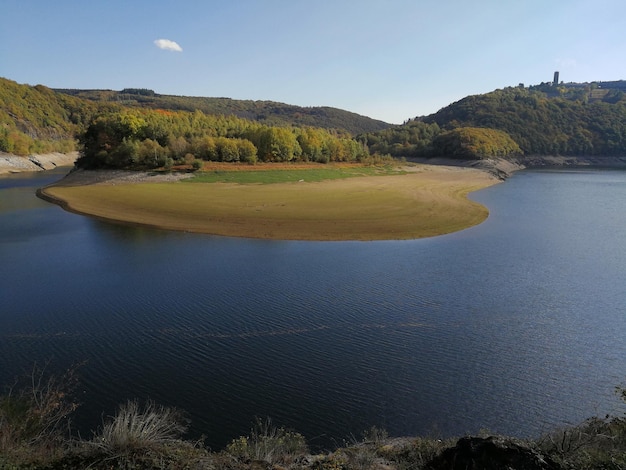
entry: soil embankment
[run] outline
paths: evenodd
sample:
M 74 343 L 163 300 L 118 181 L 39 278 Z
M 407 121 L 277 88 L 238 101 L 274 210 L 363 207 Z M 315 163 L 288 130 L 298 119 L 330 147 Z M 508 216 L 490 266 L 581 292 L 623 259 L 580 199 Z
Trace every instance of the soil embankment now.
M 546 156 L 536 155 L 534 156 L 522 156 L 510 158 L 493 158 L 478 160 L 465 160 L 441 157 L 428 159 L 424 158 L 420 159 L 411 159 L 411 161 L 428 164 L 473 168 L 486 171 L 499 179 L 504 180 L 517 171 L 529 168 L 568 168 L 586 167 L 609 168 L 626 168 L 626 157 L 618 157 L 612 156 L 608 157 L 596 156 Z
M 40 154 L 25 156 L 18 156 L 11 154 L 0 152 L 0 174 L 24 172 L 29 171 L 37 171 L 50 170 L 59 167 L 66 167 L 73 166 L 78 156 L 78 152 L 72 152 L 67 154 L 59 153 Z

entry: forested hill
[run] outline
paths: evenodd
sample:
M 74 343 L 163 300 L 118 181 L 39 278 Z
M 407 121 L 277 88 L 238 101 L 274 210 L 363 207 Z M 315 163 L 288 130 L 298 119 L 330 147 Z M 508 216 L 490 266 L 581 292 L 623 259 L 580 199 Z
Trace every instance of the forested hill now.
M 160 95 L 145 89 L 126 89 L 121 91 L 91 90 L 54 90 L 42 85 L 30 86 L 0 77 L 0 151 L 20 155 L 55 152 L 66 153 L 77 149 L 76 140 L 82 140 L 88 128 L 97 118 L 105 115 L 131 113 L 173 113 L 178 119 L 185 113 L 245 120 L 248 127 L 255 122 L 266 127 L 291 128 L 297 133 L 307 128 L 315 128 L 345 138 L 361 133 L 374 131 L 390 127 L 389 124 L 350 112 L 330 107 L 315 107 L 307 108 L 267 101 L 246 101 L 223 98 L 201 98 Z M 214 129 L 212 134 L 221 135 L 222 131 Z
M 584 84 L 544 84 L 528 87 L 511 87 L 479 95 L 469 96 L 442 109 L 435 114 L 410 120 L 406 124 L 362 136 L 372 151 L 407 157 L 427 157 L 443 155 L 471 158 L 478 158 L 516 154 L 535 155 L 589 156 L 626 156 L 626 81 Z M 484 129 L 497 131 L 486 136 Z M 519 148 L 511 146 L 508 136 Z
M 204 137 L 248 140 L 254 144 L 258 158 L 269 160 L 309 159 L 317 161 L 332 160 L 347 160 L 372 154 L 389 155 L 406 158 L 443 156 L 464 159 L 542 155 L 583 156 L 626 156 L 626 81 L 510 87 L 464 98 L 429 116 L 415 118 L 400 126 L 394 126 L 346 111 L 328 107 L 306 108 L 268 101 L 235 100 L 227 98 L 206 98 L 160 95 L 149 89 L 101 90 L 53 90 L 41 85 L 29 87 L 0 77 L 0 151 L 22 155 L 55 151 L 66 152 L 76 149 L 76 137 L 84 144 L 90 143 L 95 154 L 106 150 L 107 156 L 99 164 L 116 156 L 115 166 L 122 163 L 121 154 L 128 161 L 136 160 L 136 145 L 156 142 L 174 161 L 186 155 L 212 159 L 237 159 L 237 152 L 226 149 L 224 141 L 214 142 L 217 151 L 198 150 L 197 138 Z M 112 142 L 91 142 L 87 131 L 105 127 Z M 182 146 L 181 137 L 188 143 L 183 152 L 173 148 Z
M 206 114 L 215 115 L 234 116 L 263 123 L 270 126 L 283 126 L 288 125 L 307 126 L 345 131 L 353 135 L 380 130 L 391 127 L 390 124 L 351 112 L 331 107 L 303 107 L 270 101 L 239 100 L 227 98 L 162 95 L 148 89 L 127 88 L 121 91 L 105 90 L 86 90 L 58 89 L 54 91 L 100 103 L 116 103 L 124 106 L 181 111 L 194 111 L 199 110 Z
M 105 110 L 102 106 L 69 96 L 59 94 L 42 85 L 32 86 L 18 84 L 10 80 L 0 78 L 0 151 L 23 156 L 32 153 L 46 153 L 55 151 L 65 153 L 75 150 L 75 134 L 97 113 Z

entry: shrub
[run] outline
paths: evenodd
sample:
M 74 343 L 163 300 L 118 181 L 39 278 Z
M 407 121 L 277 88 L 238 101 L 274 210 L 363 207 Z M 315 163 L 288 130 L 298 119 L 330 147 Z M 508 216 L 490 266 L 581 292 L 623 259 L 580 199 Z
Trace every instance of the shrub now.
M 365 443 L 369 443 L 373 444 L 377 446 L 382 445 L 389 439 L 389 434 L 384 428 L 380 428 L 376 426 L 372 426 L 369 430 L 366 430 L 363 434 L 363 440 Z
M 588 419 L 578 426 L 557 430 L 541 437 L 537 443 L 538 447 L 563 466 L 567 468 L 596 468 L 619 469 L 626 468 L 626 416 L 616 417 L 606 416 L 603 420 L 597 417 Z M 626 402 L 626 388 L 617 387 L 616 392 L 622 401 Z
M 428 463 L 448 447 L 453 446 L 455 441 L 451 439 L 443 439 L 433 438 L 418 437 L 398 440 L 391 440 L 379 448 L 378 455 L 393 463 L 397 469 L 416 469 L 425 468 Z
M 376 450 L 368 446 L 360 445 L 361 446 L 356 446 L 345 448 L 338 452 L 339 455 L 345 455 L 345 461 L 349 469 L 360 470 L 369 470 L 375 465 L 377 458 Z
M 92 444 L 105 453 L 111 455 L 129 454 L 134 452 L 152 449 L 161 445 L 177 441 L 188 428 L 183 422 L 181 413 L 174 409 L 157 405 L 149 401 L 143 408 L 134 399 L 119 407 L 117 414 L 104 424 L 101 430 L 92 440 Z
M 60 452 L 69 434 L 70 415 L 78 406 L 72 398 L 71 393 L 76 384 L 75 375 L 77 366 L 71 368 L 59 377 L 45 375 L 45 368 L 40 368 L 35 364 L 31 372 L 16 381 L 0 399 L 0 455 L 13 457 L 19 460 L 27 457 L 31 461 L 45 460 Z
M 301 434 L 291 431 L 287 431 L 285 428 L 273 426 L 269 418 L 264 420 L 257 419 L 251 431 L 250 436 L 234 439 L 227 447 L 227 452 L 236 459 L 242 461 L 264 461 L 273 464 L 288 464 L 294 462 L 298 457 L 302 457 L 308 453 L 308 449 L 305 439 Z

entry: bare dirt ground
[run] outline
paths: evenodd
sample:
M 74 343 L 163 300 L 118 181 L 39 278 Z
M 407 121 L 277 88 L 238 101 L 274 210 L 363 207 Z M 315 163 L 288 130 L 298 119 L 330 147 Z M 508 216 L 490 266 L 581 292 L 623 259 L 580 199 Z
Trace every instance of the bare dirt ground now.
M 161 172 L 136 171 L 116 170 L 81 170 L 72 171 L 56 184 L 60 186 L 108 185 L 144 183 L 155 183 L 172 182 L 187 178 L 192 177 L 193 173 L 181 172 L 177 173 Z

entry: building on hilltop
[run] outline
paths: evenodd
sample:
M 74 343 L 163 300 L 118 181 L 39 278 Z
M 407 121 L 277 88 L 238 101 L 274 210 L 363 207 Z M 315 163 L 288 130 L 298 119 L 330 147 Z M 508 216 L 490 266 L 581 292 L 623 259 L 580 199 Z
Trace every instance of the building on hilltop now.
M 559 71 L 555 71 L 554 73 L 553 84 L 555 86 L 557 86 L 559 82 Z

